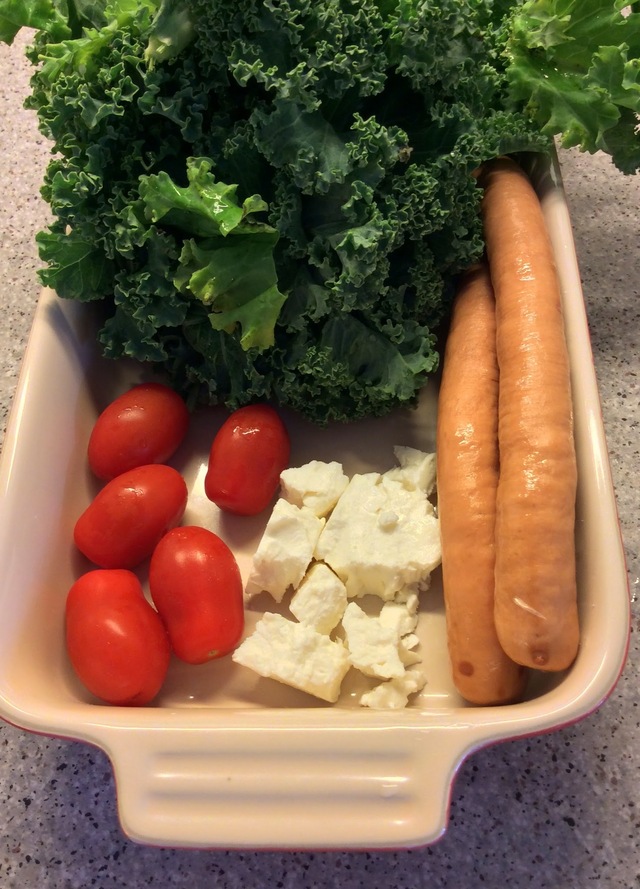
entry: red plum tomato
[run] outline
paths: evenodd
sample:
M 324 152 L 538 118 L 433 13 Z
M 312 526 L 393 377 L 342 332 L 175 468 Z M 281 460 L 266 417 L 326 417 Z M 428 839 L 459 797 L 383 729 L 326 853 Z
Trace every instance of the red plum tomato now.
M 173 650 L 177 657 L 190 664 L 200 664 L 225 655 L 232 651 L 240 641 L 244 627 L 243 587 L 239 568 L 234 555 L 225 542 L 210 530 L 197 526 L 181 526 L 167 533 L 154 550 L 149 567 L 149 589 L 151 597 L 168 631 Z
M 145 705 L 152 701 L 160 690 L 166 676 L 171 654 L 169 637 L 160 617 L 144 596 L 140 582 L 133 572 L 120 569 L 107 570 L 95 569 L 81 576 L 70 588 L 66 602 L 66 646 L 69 659 L 78 678 L 91 693 L 106 703 L 124 706 Z
M 223 424 L 214 438 L 210 451 L 207 471 L 204 484 L 206 496 L 224 511 L 239 515 L 255 515 L 263 511 L 270 503 L 278 489 L 280 473 L 287 467 L 290 455 L 290 442 L 288 433 L 278 413 L 269 405 L 257 404 L 240 408 L 231 414 Z
M 123 473 L 105 484 L 75 523 L 74 540 L 77 547 L 89 560 L 102 568 L 134 568 L 150 555 L 160 539 L 165 533 L 179 524 L 186 508 L 188 493 L 186 484 L 181 474 L 165 464 L 149 464 Z
M 185 402 L 172 388 L 160 383 L 143 383 L 135 386 L 115 399 L 99 416 L 91 432 L 87 451 L 89 465 L 96 476 L 103 480 L 109 480 L 137 466 L 168 461 L 185 438 L 189 423 L 189 414 Z

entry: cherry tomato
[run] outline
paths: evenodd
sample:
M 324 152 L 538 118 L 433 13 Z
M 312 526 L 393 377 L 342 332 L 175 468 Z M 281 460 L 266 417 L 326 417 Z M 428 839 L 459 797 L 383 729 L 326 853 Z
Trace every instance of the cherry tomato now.
M 175 469 L 163 464 L 151 464 L 130 470 L 109 481 L 99 492 L 77 521 L 74 530 L 74 541 L 79 550 L 89 559 L 102 568 L 133 568 L 149 556 L 162 536 L 180 522 L 186 507 L 188 492 L 184 479 Z
M 185 437 L 189 422 L 188 410 L 183 400 L 174 390 L 160 383 L 144 383 L 134 387 L 117 398 L 100 414 L 93 428 L 88 445 L 88 459 L 90 467 L 99 479 L 109 480 L 128 470 L 145 464 L 166 462 L 175 452 Z
M 206 496 L 223 510 L 240 515 L 255 515 L 266 508 L 277 491 L 280 474 L 288 464 L 290 453 L 290 443 L 287 431 L 282 421 L 274 409 L 267 405 L 258 404 L 243 407 L 235 411 L 222 425 L 212 443 L 204 485 Z
M 168 634 L 158 614 L 145 598 L 138 578 L 131 571 L 118 569 L 106 570 L 96 569 L 81 576 L 70 589 L 66 603 L 66 645 L 69 658 L 78 677 L 90 692 L 105 702 L 116 705 L 144 705 L 153 700 L 163 684 L 170 660 L 171 648 Z
M 182 526 L 167 533 L 153 552 L 149 568 L 149 588 L 152 599 L 167 628 L 174 652 L 181 659 L 191 664 L 199 664 L 223 656 L 233 650 L 240 641 L 244 626 L 243 588 L 240 572 L 234 555 L 225 542 L 211 531 L 197 526 Z

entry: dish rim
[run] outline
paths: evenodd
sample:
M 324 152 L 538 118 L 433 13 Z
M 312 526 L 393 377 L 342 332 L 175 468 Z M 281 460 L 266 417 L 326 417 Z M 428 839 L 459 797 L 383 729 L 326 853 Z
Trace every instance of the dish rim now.
M 78 702 L 77 706 L 36 710 L 20 702 L 0 678 L 0 716 L 13 725 L 29 731 L 83 741 L 104 749 L 115 769 L 120 818 L 130 838 L 143 842 L 203 847 L 282 848 L 283 827 L 269 832 L 269 825 L 248 843 L 238 833 L 218 839 L 204 828 L 190 836 L 184 819 L 152 816 L 148 804 L 158 792 L 141 785 L 128 762 L 133 758 L 139 768 L 148 770 L 162 747 L 156 743 L 159 732 L 169 740 L 173 753 L 187 761 L 206 761 L 207 752 L 228 749 L 228 737 L 234 737 L 242 749 L 247 735 L 258 730 L 268 735 L 268 755 L 283 768 L 294 751 L 290 737 L 304 735 L 305 741 L 318 732 L 357 752 L 361 736 L 383 757 L 380 736 L 387 742 L 390 732 L 405 757 L 405 778 L 412 786 L 412 816 L 403 820 L 401 830 L 389 830 L 388 843 L 379 824 L 347 831 L 341 819 L 339 831 L 305 823 L 306 834 L 283 844 L 289 848 L 345 848 L 425 845 L 438 839 L 446 828 L 452 783 L 460 764 L 473 752 L 494 743 L 543 733 L 575 723 L 599 708 L 613 690 L 623 669 L 629 647 L 630 601 L 627 575 L 576 254 L 557 156 L 535 158 L 531 167 L 558 261 L 571 354 L 576 416 L 589 433 L 579 432 L 581 445 L 596 470 L 595 489 L 604 513 L 598 525 L 606 530 L 613 590 L 619 608 L 601 633 L 608 641 L 597 662 L 585 668 L 583 648 L 574 666 L 556 687 L 536 698 L 505 706 L 440 709 L 420 706 L 396 712 L 333 708 L 192 708 L 176 707 L 131 709 Z M 65 304 L 49 291 L 44 291 L 35 315 L 12 408 L 9 416 L 0 467 L 0 554 L 11 552 L 11 517 L 3 506 L 16 497 L 14 468 L 19 461 L 32 388 L 38 384 L 40 340 L 46 333 L 48 307 L 57 306 L 72 327 L 81 317 L 83 306 Z M 431 783 L 437 796 L 433 805 L 419 792 L 418 775 L 428 784 L 427 761 L 430 757 L 442 772 Z M 315 788 L 306 759 L 299 777 Z M 266 810 L 274 810 L 281 801 L 274 786 Z M 368 802 L 375 817 L 380 817 L 382 798 Z M 90 356 L 95 345 L 80 337 L 80 348 Z M 336 746 L 335 765 L 344 770 L 340 748 Z M 355 806 L 362 816 L 364 809 L 361 801 Z M 180 787 L 171 799 L 180 801 Z M 8 596 L 0 587 L 0 602 Z M 253 797 L 244 786 L 245 799 Z M 186 736 L 186 748 L 179 749 Z

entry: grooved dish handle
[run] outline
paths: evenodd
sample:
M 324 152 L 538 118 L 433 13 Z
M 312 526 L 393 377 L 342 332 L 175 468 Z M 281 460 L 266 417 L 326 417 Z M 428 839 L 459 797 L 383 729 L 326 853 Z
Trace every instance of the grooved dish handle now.
M 448 729 L 393 731 L 393 750 L 387 729 L 363 727 L 362 731 L 336 734 L 337 729 L 321 729 L 311 735 L 292 728 L 257 731 L 196 729 L 129 732 L 112 738 L 108 752 L 114 767 L 121 825 L 131 839 L 146 844 L 206 848 L 403 848 L 427 844 L 439 838 L 446 828 L 451 781 L 463 755 Z

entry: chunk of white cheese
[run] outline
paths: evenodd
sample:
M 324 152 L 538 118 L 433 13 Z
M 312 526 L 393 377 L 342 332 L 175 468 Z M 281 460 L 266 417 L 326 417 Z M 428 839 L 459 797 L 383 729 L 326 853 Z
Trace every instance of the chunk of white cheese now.
M 417 626 L 418 620 L 418 611 L 419 599 L 416 593 L 412 593 L 407 596 L 406 601 L 399 601 L 385 602 L 380 611 L 379 619 L 382 624 L 396 629 L 398 636 L 405 636 L 413 633 Z
M 319 632 L 329 634 L 339 623 L 344 613 L 347 603 L 346 587 L 329 567 L 319 562 L 311 566 L 293 596 L 290 603 L 290 611 L 300 622 L 305 623 L 313 627 Z
M 399 656 L 405 667 L 414 665 L 422 661 L 421 655 L 415 650 L 419 643 L 419 638 L 414 634 L 410 634 L 400 639 L 398 646 L 398 650 Z
M 270 593 L 277 602 L 281 602 L 286 592 L 291 588 L 299 585 L 312 559 L 314 550 L 325 521 L 306 508 L 301 508 L 281 498 L 276 503 L 254 556 L 245 594 L 250 597 L 262 591 Z
M 402 709 L 407 705 L 409 696 L 416 693 L 422 689 L 426 683 L 426 675 L 421 670 L 414 669 L 405 671 L 401 676 L 379 684 L 370 691 L 361 695 L 360 704 L 373 709 Z
M 435 487 L 435 455 L 400 446 L 394 449 L 399 466 L 383 474 L 371 473 L 356 475 L 349 482 L 340 464 L 316 461 L 282 472 L 280 496 L 256 553 L 247 589 L 248 595 L 266 589 L 279 603 L 290 588 L 294 591 L 289 607 L 297 623 L 277 614 L 265 614 L 254 631 L 235 652 L 232 659 L 262 675 L 303 690 L 331 703 L 337 700 L 343 678 L 351 666 L 370 677 L 386 680 L 361 697 L 361 705 L 388 710 L 406 706 L 409 696 L 420 690 L 427 680 L 420 669 L 419 639 L 415 632 L 418 620 L 418 593 L 428 588 L 432 571 L 440 563 L 441 555 L 438 519 L 428 496 Z M 349 599 L 372 594 L 382 600 L 372 615 Z M 339 624 L 345 641 L 333 641 L 330 635 Z
M 328 519 L 316 546 L 315 557 L 327 563 L 345 584 L 349 599 L 372 594 L 389 601 L 406 587 L 415 592 L 428 585 L 430 574 L 441 561 L 439 524 L 432 505 L 421 490 L 407 488 L 400 481 L 375 473 L 355 474 Z
M 435 490 L 436 478 L 436 454 L 423 452 L 417 449 L 405 446 L 394 446 L 394 454 L 400 466 L 388 471 L 386 475 L 391 478 L 399 481 L 407 488 L 421 490 L 427 497 Z
M 405 673 L 405 666 L 398 651 L 399 635 L 396 627 L 382 624 L 378 616 L 367 615 L 354 601 L 347 605 L 342 621 L 349 657 L 351 664 L 367 676 L 386 678 L 400 677 Z
M 333 508 L 348 484 L 348 478 L 344 473 L 341 464 L 337 462 L 323 462 L 315 460 L 298 467 L 286 468 L 280 475 L 281 496 L 290 502 L 300 507 L 306 507 L 320 517 L 326 516 Z
M 232 654 L 233 661 L 249 668 L 264 677 L 273 679 L 306 692 L 330 703 L 334 703 L 338 698 L 342 681 L 350 667 L 348 655 L 343 643 L 331 640 L 328 635 L 318 632 L 307 624 L 290 621 L 276 613 L 265 613 L 257 624 L 255 629 Z

